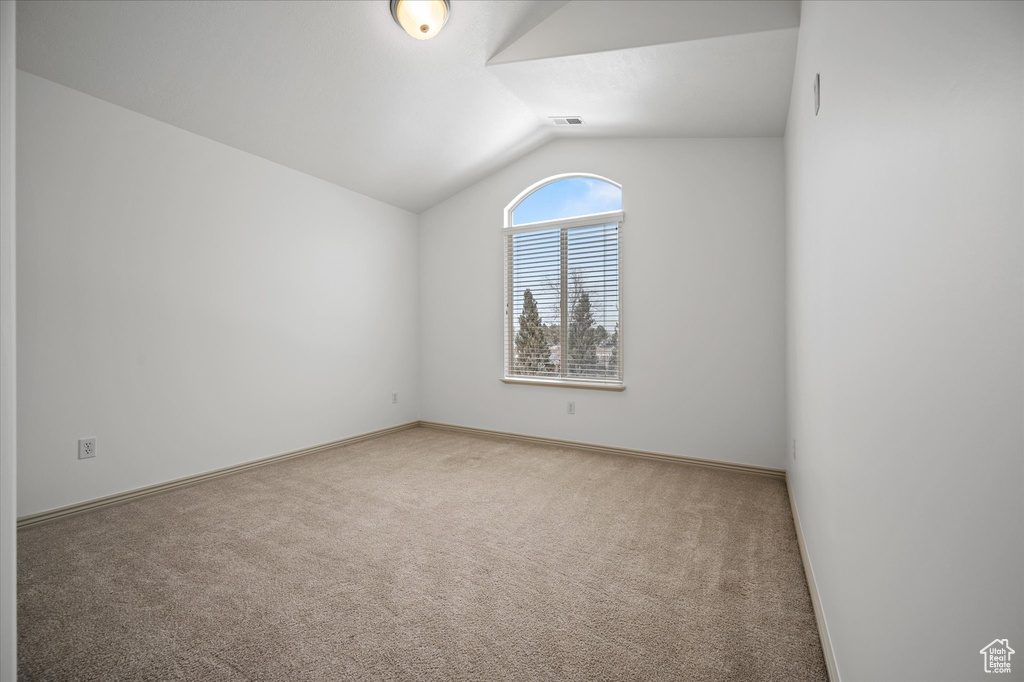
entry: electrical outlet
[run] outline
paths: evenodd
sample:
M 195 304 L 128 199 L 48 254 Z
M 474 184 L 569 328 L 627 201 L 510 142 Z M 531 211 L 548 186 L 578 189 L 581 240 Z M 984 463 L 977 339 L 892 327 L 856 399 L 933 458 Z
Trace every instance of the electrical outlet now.
M 572 415 L 576 413 L 575 405 L 575 401 L 568 401 L 567 404 L 567 414 Z
M 79 439 L 78 444 L 78 459 L 84 459 L 96 457 L 96 438 L 90 438 L 88 439 Z
M 392 396 L 392 404 L 397 404 L 398 402 L 398 393 L 393 391 Z
M 794 461 L 795 461 L 796 457 L 796 440 L 794 439 L 792 440 L 791 451 L 791 456 Z

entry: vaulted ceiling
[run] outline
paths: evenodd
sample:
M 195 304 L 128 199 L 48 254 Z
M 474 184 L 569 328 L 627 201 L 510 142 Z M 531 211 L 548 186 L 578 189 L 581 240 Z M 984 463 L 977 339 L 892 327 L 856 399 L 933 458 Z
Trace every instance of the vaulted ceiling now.
M 295 0 L 262 2 L 125 0 L 18 3 L 18 68 L 121 106 L 415 212 L 433 206 L 511 160 L 558 136 L 782 136 L 784 130 L 794 67 L 799 0 L 743 0 L 572 2 L 453 0 L 449 24 L 431 41 L 412 40 L 392 21 L 386 0 L 323 2 Z M 554 127 L 548 116 L 581 115 L 584 127 Z

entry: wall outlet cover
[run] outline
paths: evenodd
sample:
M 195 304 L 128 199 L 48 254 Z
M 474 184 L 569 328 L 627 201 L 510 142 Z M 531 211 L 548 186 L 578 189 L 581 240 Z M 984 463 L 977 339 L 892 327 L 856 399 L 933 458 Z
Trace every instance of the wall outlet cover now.
M 84 459 L 96 457 L 96 438 L 89 438 L 87 439 L 79 439 L 78 444 L 78 459 Z

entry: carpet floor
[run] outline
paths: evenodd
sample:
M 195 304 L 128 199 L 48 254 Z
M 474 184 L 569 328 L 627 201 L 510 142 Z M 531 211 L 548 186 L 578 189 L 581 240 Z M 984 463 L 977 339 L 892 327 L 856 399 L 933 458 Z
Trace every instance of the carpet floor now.
M 111 508 L 28 528 L 18 535 L 18 598 L 19 678 L 23 680 L 609 680 L 794 681 L 827 679 L 784 481 L 754 475 L 422 428 L 414 429 L 240 473 Z

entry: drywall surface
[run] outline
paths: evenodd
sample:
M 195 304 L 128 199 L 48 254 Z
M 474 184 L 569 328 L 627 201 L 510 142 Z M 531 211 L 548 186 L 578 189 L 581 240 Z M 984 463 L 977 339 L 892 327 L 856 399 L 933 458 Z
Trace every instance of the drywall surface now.
M 987 680 L 980 650 L 997 637 L 1024 652 L 1024 346 L 1024 228 L 1024 73 L 1024 4 L 976 2 L 805 2 L 787 137 L 789 414 L 797 452 L 789 471 L 841 678 L 847 680 Z M 812 80 L 821 77 L 820 113 L 814 116 Z M 1024 660 L 1018 652 L 1009 679 L 1024 679 Z
M 420 345 L 422 416 L 425 420 L 772 467 L 784 466 L 785 435 L 784 392 L 784 204 L 782 140 L 778 139 L 584 139 L 553 142 L 420 215 Z M 622 234 L 622 357 L 626 390 L 620 393 L 577 389 L 503 384 L 503 270 L 502 223 L 504 207 L 528 186 L 553 174 L 590 172 L 622 183 L 625 218 Z M 576 401 L 576 415 L 566 414 L 566 401 Z
M 3 0 L 0 4 L 0 681 L 15 681 L 17 670 L 16 645 L 16 434 L 15 230 L 15 106 L 16 60 L 15 1 Z
M 18 72 L 18 248 L 19 442 L 18 504 L 23 515 L 322 443 L 417 419 L 417 216 L 23 72 Z M 77 460 L 77 439 L 96 437 L 97 457 Z

